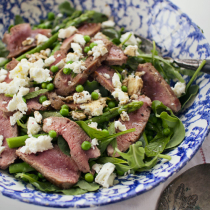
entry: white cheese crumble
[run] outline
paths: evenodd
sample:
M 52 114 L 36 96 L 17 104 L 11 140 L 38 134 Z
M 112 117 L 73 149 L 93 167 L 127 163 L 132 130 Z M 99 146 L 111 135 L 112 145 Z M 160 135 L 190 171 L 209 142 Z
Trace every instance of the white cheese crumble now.
M 77 73 L 81 73 L 86 69 L 87 69 L 85 66 L 85 62 L 81 60 L 82 61 L 76 61 L 71 64 L 69 63 L 64 66 L 64 68 L 68 68 L 72 69 L 73 72 L 79 74 Z
M 131 33 L 131 37 L 124 43 L 127 45 L 137 45 L 141 40 L 139 38 L 135 38 L 134 33 L 132 32 L 128 32 L 124 34 L 123 34 L 120 39 L 121 43 L 125 41 L 130 35 Z
M 68 53 L 66 58 L 66 62 L 71 61 L 79 61 L 80 57 L 80 52 L 79 54 L 77 53 Z
M 52 119 L 51 118 L 47 118 L 46 120 L 46 124 L 48 127 L 51 126 L 52 122 Z
M 34 41 L 35 39 L 31 37 L 27 37 L 26 40 L 25 39 L 22 43 L 23 46 L 31 45 Z
M 41 124 L 42 120 L 42 115 L 38 112 L 40 111 L 35 111 L 34 113 L 35 121 L 40 124 Z
M 181 82 L 177 82 L 174 87 L 171 87 L 171 88 L 174 92 L 177 97 L 180 97 L 184 92 L 185 94 L 186 84 Z
M 115 170 L 115 165 L 109 162 L 107 163 L 105 163 L 99 172 L 95 179 L 95 182 L 101 185 L 106 188 L 107 188 L 113 185 L 114 180 L 116 176 L 117 175 L 112 172 Z
M 124 51 L 124 54 L 130 56 L 138 56 L 139 55 L 138 50 L 138 46 L 136 45 L 130 45 L 126 47 Z
M 121 88 L 122 85 L 119 77 L 117 73 L 114 73 L 114 74 L 112 78 L 112 83 L 115 88 Z
M 86 115 L 84 113 L 80 112 L 72 111 L 71 114 L 73 119 L 76 120 L 82 120 L 86 118 Z
M 41 129 L 41 127 L 36 121 L 34 117 L 29 117 L 27 123 L 27 134 L 30 135 L 34 135 L 38 133 Z
M 3 151 L 4 151 L 5 147 L 6 146 L 2 146 L 4 137 L 2 136 L 4 135 L 0 135 L 0 156 Z
M 115 22 L 112 20 L 109 20 L 102 22 L 101 27 L 104 28 L 114 27 L 115 26 Z
M 52 138 L 50 136 L 44 135 L 42 135 L 37 138 L 33 137 L 28 138 L 25 142 L 25 146 L 24 146 L 20 149 L 20 153 L 21 152 L 25 154 L 29 154 L 33 153 L 36 154 L 38 152 L 42 152 L 53 148 L 52 142 L 51 144 Z
M 94 46 L 88 53 L 88 55 L 93 55 L 93 60 L 94 60 L 99 57 L 105 55 L 108 51 L 104 44 L 105 43 L 101 40 L 97 40 L 93 42 L 97 44 L 97 46 Z
M 39 87 L 35 87 L 35 91 L 38 91 L 40 88 Z
M 62 59 L 54 66 L 56 66 L 60 69 L 62 69 L 64 67 L 65 63 L 63 59 Z
M 1 69 L 0 72 L 0 82 L 2 82 L 6 79 L 8 72 L 7 70 L 3 69 Z
M 73 97 L 74 103 L 78 104 L 85 103 L 91 101 L 91 96 L 89 92 L 88 91 L 84 91 L 79 93 L 74 93 Z
M 49 100 L 47 100 L 43 102 L 42 105 L 42 106 L 47 107 L 51 105 L 51 101 Z
M 10 117 L 10 122 L 11 126 L 15 125 L 18 119 L 19 121 L 23 116 L 23 114 L 19 111 L 18 111 L 11 116 Z
M 86 40 L 85 42 L 84 37 L 82 34 L 75 34 L 73 40 L 74 42 L 78 43 L 83 46 L 86 44 Z
M 94 169 L 96 173 L 100 173 L 99 172 L 103 166 L 102 164 L 97 164 L 97 163 L 92 166 L 93 171 Z
M 45 82 L 50 81 L 53 79 L 50 76 L 50 70 L 41 68 L 39 67 L 32 67 L 30 70 L 30 78 L 31 78 L 38 83 L 42 83 Z
M 54 56 L 53 55 L 49 57 L 50 58 L 45 59 L 45 66 L 50 66 L 54 61 L 55 63 L 55 59 L 56 60 Z
M 120 116 L 123 122 L 124 121 L 130 121 L 130 120 L 129 116 L 127 112 L 123 111 L 120 115 Z
M 97 130 L 98 123 L 96 122 L 92 122 L 87 125 L 92 128 Z
M 58 35 L 59 38 L 64 39 L 69 37 L 75 33 L 76 31 L 77 33 L 77 31 L 76 27 L 72 26 L 67 27 L 69 28 L 64 29 L 60 29 Z
M 95 148 L 98 144 L 99 146 L 98 139 L 94 138 L 93 140 L 92 138 L 91 144 L 91 148 L 95 149 Z
M 103 74 L 103 75 L 106 79 L 110 79 L 110 75 L 106 73 Z
M 81 57 L 82 55 L 82 50 L 81 46 L 77 43 L 71 43 L 71 48 L 73 49 L 74 53 L 75 53 L 79 56 Z
M 37 39 L 37 45 L 39 45 L 49 40 L 49 38 L 44 35 L 41 34 L 37 34 L 35 38 Z
M 119 121 L 115 121 L 114 124 L 115 124 L 115 128 L 120 130 L 121 131 L 126 131 L 127 130 L 125 125 L 124 125 Z
M 129 101 L 128 93 L 124 92 L 119 88 L 115 88 L 115 90 L 116 91 L 112 92 L 112 94 L 114 98 L 119 100 L 120 103 L 118 104 L 121 105 L 128 103 Z
M 0 156 L 5 149 L 5 146 L 0 146 Z

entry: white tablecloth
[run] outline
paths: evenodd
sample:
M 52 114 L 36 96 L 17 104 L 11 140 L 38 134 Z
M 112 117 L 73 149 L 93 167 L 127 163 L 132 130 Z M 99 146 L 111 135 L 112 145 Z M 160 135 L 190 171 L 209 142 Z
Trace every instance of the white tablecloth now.
M 206 163 L 210 163 L 210 134 L 205 140 L 201 148 L 188 164 L 178 173 L 174 175 L 168 180 L 164 183 L 161 184 L 157 187 L 143 194 L 128 200 L 113 204 L 95 208 L 93 209 L 102 210 L 128 210 L 126 209 L 133 210 L 154 210 L 161 192 L 162 192 L 167 185 L 174 179 L 188 169 L 196 165 Z M 210 29 L 209 25 L 210 15 L 209 11 L 210 5 L 210 0 L 170 0 L 182 9 L 182 11 L 189 15 L 195 23 L 201 27 L 204 31 L 204 34 L 210 42 Z M 49 208 L 37 206 L 20 202 L 16 200 L 11 199 L 4 196 L 0 195 L 0 210 L 49 210 L 53 210 L 56 208 Z

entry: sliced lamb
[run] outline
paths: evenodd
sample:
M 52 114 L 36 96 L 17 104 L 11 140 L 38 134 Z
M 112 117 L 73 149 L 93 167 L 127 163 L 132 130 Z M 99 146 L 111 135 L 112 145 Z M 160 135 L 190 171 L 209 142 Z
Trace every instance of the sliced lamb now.
M 107 58 L 105 62 L 105 64 L 110 65 L 120 65 L 120 66 L 126 63 L 127 61 L 127 56 L 126 56 L 121 48 L 113 44 L 112 45 L 112 46 L 110 50 Z
M 136 128 L 135 132 L 130 133 L 117 137 L 117 146 L 120 151 L 124 152 L 128 149 L 130 145 L 136 142 L 140 137 L 146 125 L 150 115 L 151 100 L 147 97 L 143 95 L 141 95 L 140 97 L 139 95 L 138 101 L 143 101 L 144 103 L 142 107 L 136 111 L 128 114 L 130 119 L 129 121 L 125 121 L 125 122 L 120 118 L 119 120 L 122 124 L 126 126 L 126 129 Z M 112 146 L 110 144 L 107 148 L 107 152 L 109 156 L 112 156 L 114 152 L 114 150 Z M 116 152 L 115 157 L 119 157 L 119 153 L 118 155 Z
M 66 155 L 61 151 L 57 145 L 55 145 L 54 148 L 46 151 L 35 154 L 30 154 L 28 155 L 20 152 L 20 149 L 16 151 L 17 154 L 21 159 L 29 164 L 38 171 L 48 180 L 57 186 L 64 189 L 68 189 L 69 188 L 73 185 L 77 183 L 80 175 L 80 172 L 75 162 L 71 157 Z
M 0 94 L 0 110 L 4 112 L 9 112 L 6 107 L 7 107 L 9 102 L 12 98 L 11 97 L 7 97 L 3 94 Z
M 93 76 L 96 80 L 97 81 L 104 87 L 108 90 L 108 91 L 113 92 L 115 88 L 114 87 L 112 83 L 112 78 L 115 72 L 115 71 L 108 66 L 103 65 L 99 67 L 93 74 Z
M 10 121 L 9 116 L 6 116 L 4 112 L 0 110 L 0 122 L 1 126 L 0 131 L 0 135 L 4 136 L 3 141 L 2 147 L 3 146 L 5 147 L 4 151 L 0 154 L 0 169 L 6 169 L 9 165 L 13 163 L 17 157 L 16 153 L 16 149 L 10 149 L 6 141 L 6 138 L 15 137 L 19 136 L 18 135 L 18 130 L 17 125 L 12 126 L 10 125 Z
M 84 84 L 90 74 L 94 72 L 101 64 L 101 62 L 105 60 L 107 57 L 108 53 L 107 53 L 104 55 L 99 57 L 94 60 L 93 57 L 94 56 L 90 56 L 85 60 L 85 64 L 86 70 L 83 71 L 83 73 L 77 74 L 73 79 L 71 75 L 66 75 L 64 74 L 62 69 L 57 73 L 54 80 L 54 84 L 56 89 L 56 92 L 58 95 L 67 96 L 71 93 L 75 91 L 76 86 L 79 84 Z M 103 39 L 103 41 L 108 51 L 110 51 L 109 50 L 111 46 L 111 42 L 107 39 Z
M 7 44 L 7 48 L 10 52 L 7 58 L 10 58 L 15 57 L 24 52 L 29 50 L 31 48 L 36 46 L 36 44 L 37 43 L 33 42 L 29 45 L 23 46 L 22 43 L 24 41 L 29 37 L 35 38 L 34 37 L 39 33 L 49 36 L 51 35 L 51 30 L 47 29 L 40 29 L 32 30 L 29 23 L 24 23 L 22 24 L 21 24 L 14 26 L 10 29 L 10 33 L 5 33 L 3 38 L 3 42 Z
M 50 66 L 56 65 L 58 63 L 63 59 L 66 57 L 67 53 L 65 50 L 59 49 L 61 50 L 56 51 L 54 55 L 55 60 L 56 59 Z
M 12 62 L 11 60 L 6 66 L 7 71 L 8 70 L 12 70 L 16 67 L 19 62 L 20 61 L 18 61 L 14 58 L 12 58 Z
M 60 110 L 61 106 L 65 104 L 59 96 L 54 92 L 48 92 L 47 95 L 48 99 L 51 101 L 51 105 L 54 109 L 59 110 Z
M 137 71 L 141 72 L 145 72 L 146 73 L 142 76 L 143 84 L 144 84 L 142 92 L 152 100 L 152 101 L 157 100 L 161 101 L 164 105 L 170 108 L 173 112 L 177 112 L 181 109 L 181 105 L 179 100 L 176 96 L 171 88 L 156 69 L 152 65 L 151 63 L 147 63 L 143 64 L 139 64 Z
M 88 164 L 89 157 L 90 158 L 96 158 L 100 156 L 100 152 L 98 148 L 96 146 L 93 150 L 93 148 L 87 151 L 82 150 L 81 145 L 84 141 L 88 141 L 91 142 L 91 140 L 89 137 L 83 130 L 79 125 L 72 121 L 67 118 L 54 117 L 50 117 L 43 120 L 43 130 L 48 133 L 51 129 L 56 131 L 58 135 L 62 135 L 63 137 L 67 142 L 70 148 L 70 152 L 71 156 L 76 163 L 80 171 L 85 172 L 83 173 L 90 172 L 89 162 Z

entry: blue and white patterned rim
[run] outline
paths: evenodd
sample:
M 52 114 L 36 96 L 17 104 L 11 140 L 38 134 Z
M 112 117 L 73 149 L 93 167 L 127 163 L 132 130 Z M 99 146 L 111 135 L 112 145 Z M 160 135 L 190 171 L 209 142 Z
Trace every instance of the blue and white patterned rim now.
M 210 79 L 210 75 L 203 75 L 198 77 L 196 83 L 201 87 L 195 101 L 190 103 L 186 109 L 179 116 L 186 128 L 186 137 L 180 146 L 166 153 L 172 156 L 172 161 L 164 163 L 164 160 L 159 161 L 157 165 L 152 169 L 144 172 L 119 178 L 119 184 L 107 189 L 101 189 L 94 193 L 89 193 L 78 196 L 68 196 L 56 194 L 43 193 L 34 189 L 30 184 L 23 183 L 4 171 L 0 171 L 0 190 L 3 195 L 25 202 L 39 205 L 64 208 L 71 207 L 88 207 L 99 206 L 113 203 L 130 198 L 143 193 L 155 187 L 166 180 L 175 173 L 177 172 L 193 157 L 200 147 L 208 131 L 210 115 L 210 99 L 209 95 L 210 91 L 209 85 Z M 79 1 L 73 0 L 72 4 L 79 9 L 94 9 L 113 17 L 118 25 L 150 39 L 155 40 L 157 44 L 161 48 L 163 55 L 182 58 L 206 58 L 210 56 L 210 47 L 207 41 L 196 25 L 192 22 L 188 16 L 180 11 L 178 7 L 166 0 L 141 0 L 137 1 L 133 0 L 107 0 L 103 1 L 91 0 L 83 0 Z M 42 0 L 38 1 L 26 0 L 14 0 L 12 1 L 1 1 L 0 10 L 0 35 L 2 36 L 8 26 L 13 23 L 14 14 L 19 14 L 32 23 L 38 22 L 42 18 L 46 17 L 48 11 L 57 11 L 58 4 L 64 1 L 55 0 L 49 1 Z

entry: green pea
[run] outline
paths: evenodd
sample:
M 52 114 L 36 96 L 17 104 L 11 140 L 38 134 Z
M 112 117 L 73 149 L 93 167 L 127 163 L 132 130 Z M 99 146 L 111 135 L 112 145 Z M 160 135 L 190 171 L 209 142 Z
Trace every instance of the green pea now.
M 90 48 L 91 47 L 87 46 L 84 48 L 84 52 L 87 53 L 88 53 L 89 50 L 90 52 Z
M 59 70 L 58 66 L 52 65 L 54 66 L 51 66 L 50 70 L 54 73 L 55 73 Z
M 56 15 L 52 12 L 49 12 L 48 15 L 48 20 L 54 20 L 55 16 Z
M 53 83 L 49 83 L 47 86 L 48 91 L 50 91 L 54 90 L 54 84 Z
M 82 92 L 84 89 L 85 88 L 81 85 L 77 85 L 76 90 L 78 92 Z
M 71 64 L 75 61 L 68 61 L 67 64 Z
M 45 82 L 44 81 L 41 85 L 42 88 L 45 89 L 47 88 L 47 83 Z
M 55 138 L 57 136 L 57 132 L 55 130 L 51 130 L 49 131 L 49 135 L 51 138 Z
M 153 138 L 153 136 L 149 135 L 147 137 L 148 142 L 149 140 L 150 142 Z
M 97 100 L 99 98 L 99 94 L 97 92 L 93 92 L 91 93 L 91 97 L 93 100 Z
M 86 35 L 83 37 L 86 42 L 86 43 L 90 42 L 90 36 Z
M 71 73 L 71 69 L 69 68 L 64 68 L 63 71 L 64 74 L 69 75 Z
M 163 135 L 168 136 L 169 135 L 171 131 L 170 128 L 164 128 L 163 131 Z
M 88 141 L 84 141 L 81 146 L 82 149 L 86 151 L 90 149 L 91 147 L 91 143 Z
M 38 176 L 40 179 L 44 179 L 44 176 L 40 173 L 38 173 Z
M 114 101 L 109 101 L 108 103 L 108 107 L 111 109 L 115 107 L 116 105 Z
M 61 115 L 65 117 L 69 116 L 69 110 L 67 109 L 61 109 L 60 112 Z
M 65 109 L 69 110 L 69 106 L 65 104 L 61 106 L 61 109 Z
M 103 112 L 106 112 L 110 110 L 110 108 L 109 107 L 105 107 L 103 110 Z
M 99 44 L 92 42 L 94 43 L 91 43 L 89 47 L 90 47 L 91 50 L 93 47 L 98 45 Z
M 45 101 L 47 100 L 47 96 L 43 95 L 41 97 L 40 95 L 39 101 L 41 104 Z
M 103 129 L 102 132 L 107 135 L 109 135 L 109 131 L 105 129 Z
M 25 103 L 26 103 L 26 100 L 23 96 L 22 98 Z
M 85 176 L 85 180 L 90 183 L 92 183 L 94 180 L 94 176 L 90 173 L 86 173 Z
M 127 92 L 128 90 L 126 86 L 122 86 L 121 89 L 123 92 Z
M 153 116 L 155 115 L 150 115 L 149 120 L 151 123 L 156 124 L 158 122 L 157 117 Z
M 124 172 L 122 171 L 117 170 L 117 174 L 120 176 L 124 176 Z

